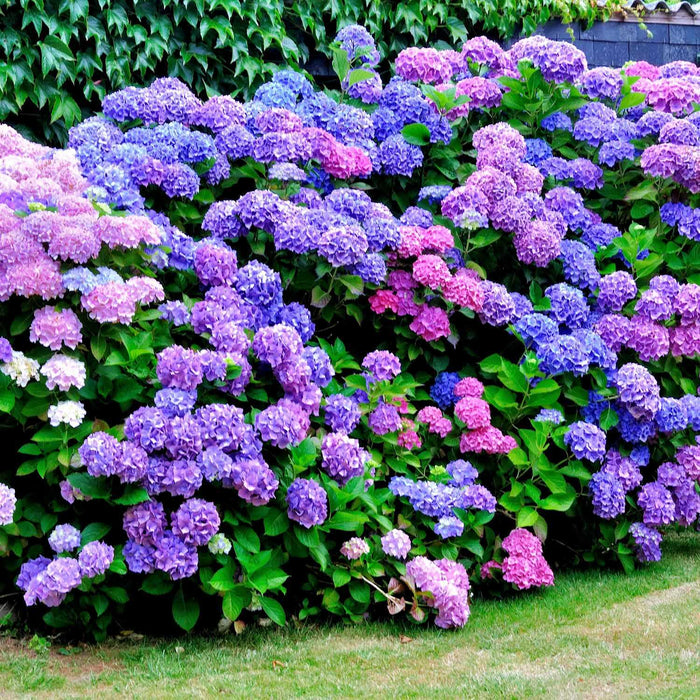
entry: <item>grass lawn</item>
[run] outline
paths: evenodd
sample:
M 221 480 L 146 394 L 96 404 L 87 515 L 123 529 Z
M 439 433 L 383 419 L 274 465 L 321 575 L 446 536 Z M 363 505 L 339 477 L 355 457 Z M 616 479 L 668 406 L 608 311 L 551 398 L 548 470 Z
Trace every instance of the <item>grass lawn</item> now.
M 559 575 L 554 589 L 521 595 L 506 602 L 474 600 L 469 625 L 457 633 L 403 624 L 370 624 L 360 627 L 307 627 L 297 630 L 257 629 L 238 636 L 168 640 L 116 641 L 67 655 L 54 648 L 41 655 L 29 650 L 24 643 L 0 637 L 0 697 L 198 697 L 221 696 L 252 697 L 524 697 L 531 696 L 700 698 L 700 535 L 684 534 L 665 541 L 663 561 L 628 575 L 596 571 Z

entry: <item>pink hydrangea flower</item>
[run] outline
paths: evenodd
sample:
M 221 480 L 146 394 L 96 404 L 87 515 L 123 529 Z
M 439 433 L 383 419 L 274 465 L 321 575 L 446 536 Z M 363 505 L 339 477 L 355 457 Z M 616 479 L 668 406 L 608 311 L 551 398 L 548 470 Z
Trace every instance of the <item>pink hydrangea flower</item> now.
M 444 298 L 448 301 L 455 304 L 472 310 L 478 312 L 482 307 L 484 299 L 484 292 L 478 279 L 469 275 L 462 269 L 444 283 L 442 288 Z
M 46 306 L 35 311 L 33 320 L 30 327 L 30 340 L 41 344 L 56 352 L 64 345 L 74 350 L 82 340 L 81 329 L 82 325 L 76 314 L 70 308 L 58 311 L 52 306 Z
M 448 337 L 451 332 L 449 318 L 446 311 L 437 307 L 430 306 L 426 304 L 420 307 L 420 309 L 409 326 L 411 330 L 429 342 L 436 340 L 442 337 Z
M 480 398 L 468 396 L 459 399 L 455 406 L 455 415 L 470 429 L 484 428 L 490 425 L 491 418 L 490 407 L 488 403 Z
M 356 560 L 370 551 L 370 549 L 367 543 L 364 539 L 357 537 L 353 537 L 343 544 L 340 550 L 341 554 L 350 560 Z
M 460 380 L 455 386 L 453 391 L 456 397 L 474 397 L 479 398 L 483 395 L 484 389 L 484 385 L 477 379 L 473 377 L 467 377 Z
M 432 289 L 440 289 L 452 276 L 446 263 L 441 257 L 431 254 L 421 255 L 413 262 L 413 276 L 416 281 Z

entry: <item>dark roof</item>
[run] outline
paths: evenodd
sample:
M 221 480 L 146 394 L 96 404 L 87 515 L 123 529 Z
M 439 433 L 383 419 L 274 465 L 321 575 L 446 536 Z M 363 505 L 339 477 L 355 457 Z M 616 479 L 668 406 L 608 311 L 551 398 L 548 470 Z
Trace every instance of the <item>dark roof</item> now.
M 686 0 L 679 2 L 666 2 L 666 0 L 653 0 L 649 2 L 642 2 L 642 0 L 630 0 L 627 4 L 628 7 L 637 9 L 643 7 L 647 13 L 662 12 L 668 12 L 674 14 L 680 11 L 684 11 L 694 17 L 700 15 L 700 2 L 691 3 Z

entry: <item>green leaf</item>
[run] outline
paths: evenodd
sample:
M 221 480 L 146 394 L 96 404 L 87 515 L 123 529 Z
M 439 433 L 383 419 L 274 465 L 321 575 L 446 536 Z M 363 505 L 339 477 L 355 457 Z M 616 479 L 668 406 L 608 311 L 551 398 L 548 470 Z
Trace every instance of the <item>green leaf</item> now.
M 519 393 L 525 393 L 529 385 L 528 379 L 523 374 L 519 366 L 503 359 L 501 368 L 498 374 L 499 379 L 504 386 Z
M 317 547 L 320 543 L 319 534 L 317 528 L 304 528 L 304 527 L 295 525 L 293 530 L 298 541 L 303 545 L 310 548 Z
M 350 68 L 350 63 L 348 55 L 346 51 L 338 47 L 332 47 L 333 54 L 332 65 L 334 71 L 342 83 L 345 78 Z
M 364 604 L 368 604 L 370 601 L 370 587 L 365 581 L 359 580 L 352 580 L 349 585 L 349 591 L 352 598 L 358 602 Z
M 281 604 L 277 601 L 271 598 L 261 597 L 260 599 L 260 603 L 266 615 L 279 626 L 284 626 L 286 623 L 286 617 L 285 612 Z
M 310 438 L 306 438 L 298 445 L 290 449 L 291 456 L 293 465 L 301 469 L 308 467 L 316 462 L 318 452 L 315 444 Z
M 98 617 L 102 615 L 107 609 L 109 604 L 109 600 L 106 596 L 99 594 L 92 597 L 92 604 Z
M 133 485 L 126 486 L 123 496 L 112 500 L 115 504 L 129 506 L 144 502 L 150 500 L 150 496 L 144 487 Z
M 232 621 L 237 620 L 243 609 L 251 603 L 252 597 L 250 590 L 243 585 L 238 584 L 226 592 L 223 598 L 222 606 L 222 610 L 225 617 Z
M 552 493 L 556 493 L 560 494 L 566 492 L 567 488 L 567 483 L 564 477 L 559 471 L 552 469 L 538 469 L 538 475 L 545 483 Z
M 234 574 L 235 572 L 232 566 L 226 566 L 215 572 L 208 582 L 211 587 L 218 591 L 224 591 L 224 592 L 232 590 L 240 584 L 235 583 Z
M 615 410 L 611 408 L 606 408 L 601 415 L 600 422 L 600 426 L 602 430 L 607 431 L 618 424 L 619 417 Z
M 0 392 L 0 411 L 5 413 L 9 413 L 13 408 L 15 404 L 16 398 L 14 394 L 10 390 L 5 389 Z
M 543 499 L 540 503 L 540 507 L 544 509 L 564 512 L 570 509 L 576 498 L 576 493 L 557 493 Z
M 58 54 L 60 55 L 63 60 L 74 61 L 75 59 L 74 55 L 69 46 L 54 35 L 48 35 L 43 41 L 43 45 L 49 47 Z
M 100 499 L 104 499 L 108 497 L 110 490 L 108 481 L 104 478 L 97 478 L 81 472 L 76 472 L 67 476 L 67 479 L 72 486 L 80 491 L 85 495 L 91 498 Z
M 410 144 L 421 146 L 426 145 L 430 143 L 430 131 L 423 123 L 411 123 L 402 128 L 401 133 L 406 141 Z
M 234 535 L 235 539 L 248 551 L 256 555 L 260 550 L 260 540 L 258 536 L 252 528 L 245 526 L 239 526 L 235 530 Z
M 643 103 L 645 99 L 644 93 L 631 91 L 621 99 L 617 109 L 621 110 L 628 109 L 634 107 Z
M 110 525 L 103 523 L 91 523 L 82 530 L 81 537 L 81 545 L 98 540 L 105 536 L 110 531 L 111 527 Z
M 256 588 L 259 592 L 264 593 L 271 589 L 278 590 L 282 587 L 284 583 L 289 577 L 282 569 L 266 567 L 256 572 L 249 577 L 249 583 Z
M 127 592 L 124 588 L 120 587 L 104 587 L 100 590 L 111 599 L 118 603 L 123 604 L 127 603 L 129 601 L 129 597 Z
M 277 536 L 282 534 L 288 530 L 290 526 L 290 522 L 288 516 L 284 511 L 275 510 L 266 516 L 263 522 L 265 534 L 269 536 Z
M 347 584 L 352 578 L 350 572 L 344 569 L 335 569 L 332 576 L 333 584 L 337 589 Z
M 198 601 L 194 598 L 190 599 L 185 598 L 182 587 L 180 587 L 175 595 L 172 605 L 172 613 L 174 621 L 183 629 L 189 632 L 195 625 L 199 617 L 200 609 Z
M 482 370 L 487 373 L 497 373 L 502 369 L 504 361 L 500 355 L 496 354 L 492 354 L 481 361 L 479 365 Z
M 530 507 L 523 507 L 517 514 L 517 527 L 529 527 L 534 525 L 537 521 L 539 517 L 538 513 L 534 508 Z
M 339 511 L 333 515 L 331 519 L 326 522 L 326 526 L 330 529 L 346 531 L 353 531 L 368 521 L 368 515 L 363 512 L 357 511 Z
M 374 72 L 359 68 L 357 68 L 350 71 L 348 78 L 348 87 L 352 86 L 360 82 L 372 79 L 376 75 Z
M 175 584 L 162 572 L 158 572 L 145 577 L 141 585 L 140 589 L 146 593 L 152 595 L 162 595 L 170 592 Z

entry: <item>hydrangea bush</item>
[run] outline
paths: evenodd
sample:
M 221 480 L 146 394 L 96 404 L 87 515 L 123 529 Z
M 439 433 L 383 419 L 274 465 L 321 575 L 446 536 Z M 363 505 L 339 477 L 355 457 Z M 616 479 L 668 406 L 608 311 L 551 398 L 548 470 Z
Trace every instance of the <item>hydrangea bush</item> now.
M 0 474 L 0 548 L 11 591 L 48 625 L 106 635 L 114 619 L 131 621 L 145 605 L 167 603 L 178 626 L 190 630 L 198 621 L 307 618 L 328 613 L 356 621 L 383 610 L 450 629 L 467 623 L 472 592 L 550 586 L 557 566 L 587 563 L 624 566 L 660 559 L 664 529 L 697 525 L 700 463 L 697 354 L 700 349 L 700 263 L 693 244 L 700 236 L 700 70 L 686 62 L 589 70 L 578 48 L 535 36 L 506 50 L 482 36 L 467 40 L 459 50 L 413 47 L 399 52 L 387 84 L 375 69 L 380 55 L 367 30 L 351 25 L 337 36 L 335 61 L 339 90 L 320 91 L 301 74 L 282 69 L 246 103 L 222 95 L 201 102 L 179 79 L 160 78 L 146 88 L 126 88 L 103 98 L 103 113 L 72 128 L 66 151 L 36 146 L 4 126 L 0 148 L 0 221 L 2 318 L 0 407 L 14 459 Z

